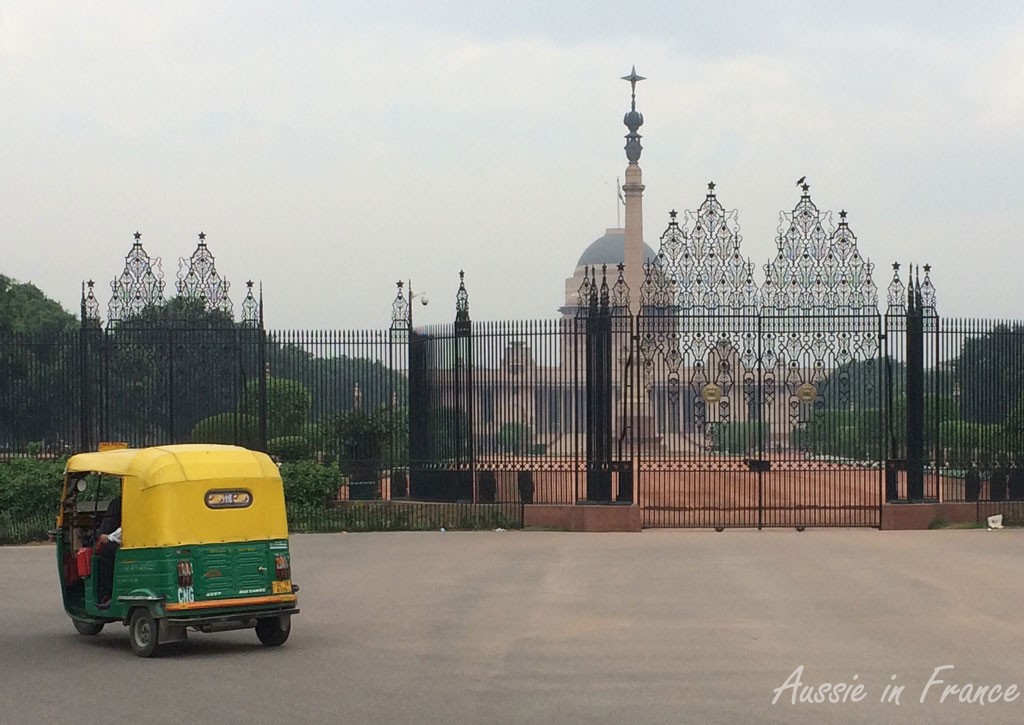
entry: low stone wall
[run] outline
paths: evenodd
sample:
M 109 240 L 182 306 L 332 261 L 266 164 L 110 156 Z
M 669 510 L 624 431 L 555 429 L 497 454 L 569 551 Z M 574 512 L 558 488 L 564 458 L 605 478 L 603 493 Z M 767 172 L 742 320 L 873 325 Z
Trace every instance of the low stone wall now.
M 979 510 L 977 503 L 945 503 L 930 502 L 926 503 L 905 503 L 883 504 L 881 514 L 881 530 L 921 530 L 930 528 L 935 521 L 942 521 L 952 524 L 970 524 L 978 522 Z
M 619 504 L 581 504 L 574 505 L 527 504 L 523 508 L 523 528 L 551 528 L 577 532 L 639 532 L 641 528 L 641 520 L 639 507 L 635 505 Z

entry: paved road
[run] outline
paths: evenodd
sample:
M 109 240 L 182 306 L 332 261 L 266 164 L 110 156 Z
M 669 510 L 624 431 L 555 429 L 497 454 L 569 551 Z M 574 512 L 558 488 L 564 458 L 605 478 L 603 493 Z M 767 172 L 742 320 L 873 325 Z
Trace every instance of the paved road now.
M 918 700 L 935 667 L 955 665 L 937 676 L 946 682 L 1023 687 L 1024 531 L 832 532 L 645 532 L 641 534 L 579 534 L 520 532 L 304 535 L 293 538 L 294 570 L 302 608 L 289 643 L 277 650 L 262 649 L 251 631 L 199 635 L 150 661 L 132 656 L 124 627 L 109 627 L 95 639 L 77 635 L 60 607 L 49 546 L 0 548 L 0 723 L 471 723 L 633 723 L 1022 722 L 1024 695 L 1007 704 L 939 703 L 942 686 L 930 688 L 923 705 Z M 804 684 L 860 683 L 866 698 L 857 704 L 792 704 L 792 688 L 775 693 L 800 665 Z M 890 682 L 904 686 L 899 705 L 878 702 Z

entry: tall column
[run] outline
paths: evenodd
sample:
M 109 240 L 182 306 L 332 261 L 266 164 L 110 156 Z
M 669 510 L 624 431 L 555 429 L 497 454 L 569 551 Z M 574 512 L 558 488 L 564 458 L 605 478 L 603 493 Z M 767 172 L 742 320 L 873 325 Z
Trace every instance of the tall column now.
M 644 279 L 642 200 L 644 188 L 639 161 L 642 152 L 641 137 L 638 132 L 644 121 L 642 114 L 636 110 L 636 83 L 645 79 L 637 74 L 634 66 L 629 75 L 622 79 L 631 83 L 631 107 L 622 120 L 628 129 L 625 148 L 628 164 L 622 189 L 625 203 L 625 222 L 624 277 L 629 289 L 631 327 L 629 331 L 620 330 L 616 343 L 628 347 L 625 357 L 632 353 L 634 362 L 640 359 L 636 355 L 636 327 L 641 306 L 640 289 Z M 632 501 L 633 472 L 636 468 L 636 457 L 641 451 L 655 448 L 660 444 L 655 417 L 652 411 L 638 366 L 634 364 L 628 370 L 624 369 L 621 379 L 617 433 L 619 444 L 615 452 L 622 462 L 631 461 L 629 468 L 620 468 L 619 500 Z
M 630 311 L 635 314 L 639 311 L 640 287 L 643 281 L 643 238 L 642 199 L 644 188 L 642 181 L 642 173 L 638 163 L 642 150 L 638 130 L 643 124 L 643 115 L 636 110 L 636 83 L 645 79 L 637 74 L 633 66 L 631 74 L 622 78 L 631 83 L 631 110 L 625 114 L 623 122 L 630 131 L 627 135 L 625 148 L 628 164 L 625 174 L 625 182 L 622 187 L 625 206 L 625 248 L 624 252 L 625 278 L 630 291 Z
M 626 169 L 623 189 L 625 200 L 625 279 L 630 291 L 630 310 L 634 315 L 639 311 L 640 287 L 643 281 L 643 238 L 642 197 L 644 188 L 641 169 L 636 162 L 631 162 Z

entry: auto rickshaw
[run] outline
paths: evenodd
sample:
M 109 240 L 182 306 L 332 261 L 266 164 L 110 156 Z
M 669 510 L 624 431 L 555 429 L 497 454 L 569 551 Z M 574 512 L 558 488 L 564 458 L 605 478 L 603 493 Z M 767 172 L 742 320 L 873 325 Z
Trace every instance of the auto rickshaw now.
M 65 610 L 81 635 L 96 635 L 110 622 L 127 624 L 132 650 L 140 657 L 151 657 L 161 644 L 186 640 L 188 630 L 208 632 L 253 628 L 263 645 L 279 646 L 289 638 L 291 617 L 297 613 L 297 586 L 292 583 L 288 535 L 283 488 L 278 468 L 266 454 L 235 446 L 190 444 L 82 453 L 68 459 L 57 523 L 57 562 Z M 109 603 L 97 601 L 97 581 L 101 555 L 99 526 L 110 503 L 120 495 L 121 545 L 114 558 L 113 582 Z

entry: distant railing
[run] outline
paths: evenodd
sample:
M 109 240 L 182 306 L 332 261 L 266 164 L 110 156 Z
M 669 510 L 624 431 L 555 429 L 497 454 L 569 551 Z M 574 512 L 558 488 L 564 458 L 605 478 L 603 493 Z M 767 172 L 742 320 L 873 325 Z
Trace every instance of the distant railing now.
M 0 545 L 23 544 L 37 542 L 44 542 L 48 540 L 49 532 L 55 527 L 55 515 L 37 515 L 17 520 L 5 513 L 0 515 Z
M 289 529 L 291 533 L 391 531 L 484 530 L 523 528 L 523 506 L 517 503 L 476 504 L 472 503 L 443 503 L 408 501 L 339 501 L 328 507 L 304 506 L 289 507 L 288 514 Z

